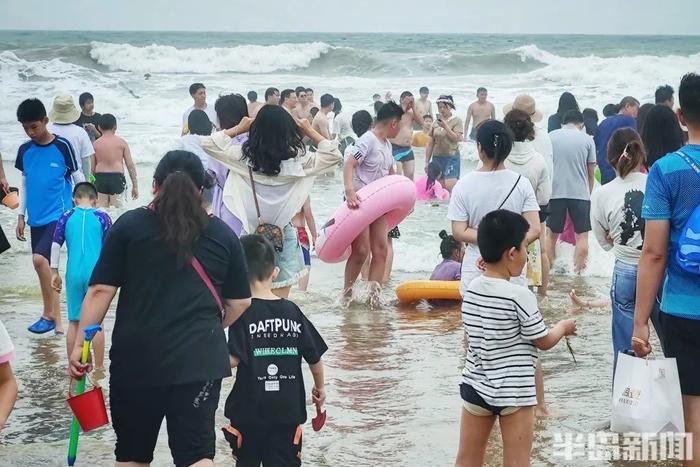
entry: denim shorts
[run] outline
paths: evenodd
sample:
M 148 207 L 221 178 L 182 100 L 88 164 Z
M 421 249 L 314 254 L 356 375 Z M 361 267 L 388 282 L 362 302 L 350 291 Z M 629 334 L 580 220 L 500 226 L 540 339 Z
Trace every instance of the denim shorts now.
M 302 248 L 299 241 L 296 227 L 291 224 L 287 224 L 283 229 L 283 252 L 275 252 L 275 266 L 279 268 L 279 273 L 273 284 L 273 289 L 288 287 L 297 284 L 300 279 L 308 272 L 304 264 Z
M 616 365 L 618 353 L 631 349 L 631 341 L 634 325 L 634 315 L 636 300 L 637 273 L 638 269 L 637 265 L 616 261 L 613 273 L 610 294 L 612 309 L 612 340 L 614 356 L 614 363 L 613 372 Z M 652 310 L 651 321 L 664 348 L 663 335 L 660 331 L 659 320 L 660 307 L 657 299 Z
M 433 156 L 432 161 L 436 162 L 440 166 L 442 173 L 442 178 L 447 179 L 459 179 L 460 175 L 460 167 L 461 159 L 459 153 L 455 155 L 443 156 Z

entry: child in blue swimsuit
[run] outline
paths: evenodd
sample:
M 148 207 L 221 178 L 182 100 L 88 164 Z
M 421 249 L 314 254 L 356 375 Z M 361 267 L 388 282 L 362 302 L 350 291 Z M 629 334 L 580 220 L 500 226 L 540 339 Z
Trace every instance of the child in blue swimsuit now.
M 83 182 L 76 185 L 73 192 L 73 202 L 75 207 L 65 213 L 60 217 L 55 230 L 51 247 L 51 255 L 52 287 L 59 293 L 63 285 L 58 272 L 61 246 L 66 242 L 68 253 L 66 272 L 66 291 L 69 326 L 67 336 L 67 349 L 73 349 L 79 325 L 82 302 L 86 294 L 90 278 L 101 251 L 103 242 L 112 223 L 111 218 L 106 213 L 96 209 L 97 195 L 96 189 L 91 183 Z M 104 333 L 98 333 L 93 340 L 95 351 L 95 368 L 104 367 Z

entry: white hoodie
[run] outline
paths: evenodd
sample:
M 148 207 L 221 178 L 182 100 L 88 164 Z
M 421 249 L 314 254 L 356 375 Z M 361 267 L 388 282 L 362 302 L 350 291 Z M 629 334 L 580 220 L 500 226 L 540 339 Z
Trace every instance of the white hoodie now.
M 541 206 L 547 205 L 551 197 L 552 187 L 551 179 L 549 175 L 545 158 L 535 150 L 533 142 L 514 142 L 513 148 L 504 163 L 507 168 L 516 172 L 527 178 L 530 182 L 535 192 L 538 204 Z

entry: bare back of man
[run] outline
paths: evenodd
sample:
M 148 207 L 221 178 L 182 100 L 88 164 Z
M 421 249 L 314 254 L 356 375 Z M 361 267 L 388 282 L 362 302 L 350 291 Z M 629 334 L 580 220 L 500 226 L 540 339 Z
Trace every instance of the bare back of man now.
M 126 187 L 126 180 L 124 174 L 124 168 L 126 164 L 132 183 L 132 198 L 136 199 L 138 195 L 136 172 L 128 144 L 125 140 L 110 131 L 104 131 L 102 137 L 95 142 L 95 152 L 93 172 L 95 176 L 95 183 L 98 193 L 98 207 L 119 207 L 121 203 L 120 198 Z
M 259 102 L 253 102 L 248 104 L 248 113 L 251 118 L 255 118 L 255 117 L 261 108 L 262 108 L 263 104 Z
M 329 131 L 329 126 L 327 114 L 320 110 L 313 119 L 312 128 L 320 134 L 326 139 L 330 140 L 331 139 Z

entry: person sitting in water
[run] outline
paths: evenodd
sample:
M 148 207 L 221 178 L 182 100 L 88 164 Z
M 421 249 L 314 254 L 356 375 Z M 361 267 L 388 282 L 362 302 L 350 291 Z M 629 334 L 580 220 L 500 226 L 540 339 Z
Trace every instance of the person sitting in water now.
M 546 350 L 553 348 L 563 337 L 576 335 L 576 323 L 573 319 L 562 320 L 549 330 L 539 310 L 536 297 L 526 287 L 510 282 L 511 278 L 520 276 L 527 261 L 527 240 L 530 224 L 522 215 L 508 210 L 496 210 L 485 215 L 478 226 L 477 241 L 485 266 L 484 274 L 471 281 L 465 293 L 462 312 L 465 329 L 469 337 L 466 363 L 463 371 L 460 392 L 463 404 L 461 419 L 460 440 L 455 467 L 483 465 L 484 457 L 494 423 L 498 418 L 503 441 L 503 466 L 530 466 L 536 404 L 535 371 L 537 349 Z
M 443 259 L 441 263 L 437 265 L 431 275 L 430 280 L 441 281 L 461 281 L 461 270 L 465 249 L 464 243 L 456 240 L 453 235 L 448 235 L 446 231 L 442 230 L 438 235 L 442 240 L 440 246 L 440 253 Z
M 450 196 L 449 191 L 442 187 L 442 186 L 438 180 L 442 175 L 442 168 L 437 162 L 433 161 L 428 164 L 426 175 L 420 178 L 415 182 L 418 200 L 426 201 L 431 200 L 440 200 L 442 201 L 449 200 Z
M 110 114 L 105 114 L 100 117 L 99 124 L 99 129 L 102 135 L 95 143 L 95 155 L 92 168 L 95 178 L 95 186 L 98 192 L 97 207 L 117 207 L 121 206 L 120 195 L 126 190 L 126 180 L 124 174 L 124 166 L 126 165 L 132 184 L 131 197 L 135 200 L 139 197 L 137 174 L 128 143 L 120 137 L 116 136 L 117 124 L 116 118 Z

